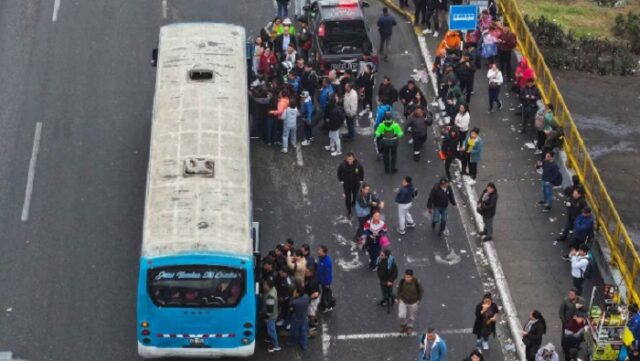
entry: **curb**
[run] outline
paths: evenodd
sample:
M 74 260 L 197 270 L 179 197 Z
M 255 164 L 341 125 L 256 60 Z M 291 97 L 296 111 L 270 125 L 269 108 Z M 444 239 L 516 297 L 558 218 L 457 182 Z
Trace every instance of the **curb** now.
M 518 317 L 517 311 L 514 303 L 493 241 L 488 242 L 483 242 L 483 249 L 488 259 L 503 305 L 505 316 L 507 320 L 513 341 L 516 347 L 518 357 L 522 360 L 526 360 L 525 346 L 521 340 L 522 325 Z M 420 48 L 433 88 L 435 94 L 437 94 L 437 80 L 432 70 L 431 65 L 433 61 L 427 47 L 426 41 L 419 26 L 414 26 L 414 31 L 420 46 Z M 391 0 L 381 0 L 383 4 L 407 18 L 413 23 L 414 19 L 413 14 L 401 8 Z M 463 182 L 465 189 L 466 200 L 469 205 L 476 205 L 478 196 L 476 192 L 471 185 L 464 181 Z M 482 218 L 477 212 L 473 206 L 470 206 L 477 229 L 484 229 L 484 224 Z M 438 99 L 438 107 L 444 111 L 444 105 L 442 101 Z

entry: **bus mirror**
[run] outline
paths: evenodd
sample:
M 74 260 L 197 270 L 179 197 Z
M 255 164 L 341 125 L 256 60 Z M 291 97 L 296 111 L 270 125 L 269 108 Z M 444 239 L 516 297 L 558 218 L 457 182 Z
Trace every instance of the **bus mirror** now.
M 152 55 L 151 64 L 154 68 L 155 67 L 157 66 L 158 52 L 158 48 L 154 48 L 153 50 L 152 48 Z

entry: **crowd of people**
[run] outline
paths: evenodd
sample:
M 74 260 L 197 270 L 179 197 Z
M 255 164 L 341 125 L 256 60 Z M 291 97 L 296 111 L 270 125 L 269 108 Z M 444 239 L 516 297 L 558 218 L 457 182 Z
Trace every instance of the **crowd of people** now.
M 298 145 L 297 126 L 303 126 L 301 146 L 310 146 L 315 142 L 319 127 L 325 136 L 324 147 L 334 158 L 343 154 L 343 143 L 353 141 L 358 117 L 371 114 L 377 155 L 384 163 L 385 173 L 397 173 L 397 149 L 400 139 L 410 133 L 414 160 L 418 162 L 434 118 L 424 94 L 414 80 L 408 80 L 398 91 L 389 76 L 384 76 L 375 94 L 376 77 L 373 64 L 362 63 L 357 74 L 332 71 L 325 73 L 308 57 L 312 41 L 305 19 L 298 19 L 295 25 L 288 17 L 288 1 L 278 0 L 278 17 L 268 24 L 248 47 L 251 80 L 250 93 L 253 137 L 259 137 L 268 145 L 278 145 L 283 153 Z M 476 29 L 465 32 L 446 30 L 447 0 L 414 0 L 415 21 L 436 37 L 442 32 L 444 36 L 437 50 L 433 70 L 437 77 L 437 98 L 444 106 L 439 155 L 443 162 L 446 176 L 438 181 L 429 192 L 427 203 L 432 229 L 442 236 L 446 230 L 448 205 L 457 205 L 451 186 L 451 164 L 460 160 L 461 177 L 469 184 L 475 184 L 484 145 L 480 129 L 474 125 L 469 104 L 475 92 L 474 74 L 486 66 L 490 114 L 503 108 L 500 91 L 511 81 L 509 90 L 517 94 L 520 101 L 518 113 L 522 118 L 520 133 L 526 134 L 532 127 L 536 154 L 541 157 L 535 166 L 542 175 L 542 212 L 549 212 L 553 206 L 553 188 L 562 184 L 562 176 L 554 159 L 555 151 L 562 146 L 563 133 L 554 118 L 552 105 L 541 103 L 540 93 L 535 84 L 535 73 L 524 58 L 512 69 L 512 54 L 517 42 L 515 35 L 498 20 L 494 0 L 481 14 Z M 269 352 L 280 351 L 279 335 L 288 334 L 293 342 L 303 350 L 307 349 L 307 338 L 314 333 L 321 311 L 330 312 L 336 304 L 331 289 L 332 265 L 327 246 L 319 246 L 315 259 L 306 243 L 298 248 L 290 240 L 271 251 L 262 261 L 263 312 L 269 337 Z M 389 229 L 382 216 L 385 204 L 365 180 L 365 171 L 352 152 L 347 152 L 336 173 L 343 186 L 347 219 L 351 220 L 354 212 L 358 220 L 353 240 L 369 255 L 369 268 L 377 274 L 381 291 L 380 306 L 398 305 L 400 332 L 414 334 L 414 322 L 424 290 L 412 269 L 405 269 L 399 281 L 399 266 L 390 248 Z M 594 221 L 577 178 L 566 190 L 567 220 L 558 241 L 568 241 L 569 249 L 564 258 L 570 262 L 574 287 L 562 304 L 560 318 L 563 325 L 562 347 L 566 360 L 584 360 L 584 301 L 581 297 L 582 285 L 590 267 L 588 244 L 593 232 Z M 474 361 L 483 360 L 483 352 L 489 348 L 488 337 L 494 333 L 499 310 L 488 292 L 476 307 L 473 331 L 476 337 L 476 347 L 466 360 Z M 522 332 L 528 361 L 557 360 L 558 354 L 552 343 L 542 346 L 542 338 L 547 328 L 545 319 L 539 311 L 533 309 Z M 411 176 L 405 176 L 394 199 L 398 212 L 396 233 L 402 235 L 417 225 L 410 211 L 418 193 Z M 488 182 L 475 207 L 485 223 L 480 233 L 484 242 L 493 240 L 493 220 L 496 214 L 498 191 L 495 183 Z M 446 358 L 447 345 L 434 329 L 428 329 L 420 338 L 419 360 L 440 361 Z M 387 60 L 395 20 L 385 7 L 377 24 L 381 36 L 380 53 Z M 401 0 L 401 7 L 409 8 L 408 0 Z M 393 111 L 396 104 L 401 105 L 402 113 Z M 399 121 L 400 115 L 407 119 L 402 127 Z

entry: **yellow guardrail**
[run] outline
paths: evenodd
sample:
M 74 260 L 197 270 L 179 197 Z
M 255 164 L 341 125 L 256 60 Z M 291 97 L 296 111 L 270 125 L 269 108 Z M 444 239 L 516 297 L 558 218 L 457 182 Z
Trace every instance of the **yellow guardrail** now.
M 515 0 L 499 0 L 498 4 L 506 22 L 517 37 L 520 51 L 528 60 L 536 74 L 536 81 L 545 102 L 554 105 L 556 121 L 565 129 L 565 141 L 564 148 L 568 161 L 568 166 L 573 169 L 580 178 L 584 186 L 587 199 L 597 218 L 598 229 L 602 232 L 611 251 L 613 264 L 618 267 L 627 286 L 628 301 L 640 304 L 640 295 L 638 291 L 640 284 L 638 273 L 640 269 L 640 258 L 614 205 L 599 174 L 571 115 L 569 110 L 533 37 Z

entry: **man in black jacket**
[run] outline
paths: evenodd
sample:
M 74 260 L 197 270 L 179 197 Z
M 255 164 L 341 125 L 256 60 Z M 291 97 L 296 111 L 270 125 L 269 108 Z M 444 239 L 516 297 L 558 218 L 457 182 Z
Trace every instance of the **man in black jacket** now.
M 459 80 L 460 88 L 466 96 L 466 104 L 470 104 L 471 96 L 473 92 L 474 84 L 474 75 L 476 70 L 470 59 L 469 54 L 463 54 L 459 65 L 455 71 L 456 75 Z
M 313 68 L 313 63 L 306 63 L 304 66 L 304 71 L 301 77 L 301 82 L 302 90 L 306 90 L 309 94 L 312 100 L 315 99 L 315 93 L 318 87 L 319 83 L 319 77 L 316 72 Z
M 557 241 L 563 241 L 567 240 L 569 232 L 574 228 L 574 223 L 575 219 L 579 216 L 584 208 L 588 206 L 584 198 L 584 191 L 579 187 L 573 189 L 571 196 L 567 197 L 565 205 L 567 209 L 567 214 L 566 221 L 565 225 L 561 234 L 557 239 Z
M 436 224 L 440 223 L 438 236 L 442 236 L 446 227 L 447 217 L 447 209 L 450 202 L 454 207 L 456 204 L 454 196 L 448 180 L 449 179 L 443 178 L 434 187 L 431 191 L 427 202 L 427 206 L 429 214 L 432 214 L 432 229 L 435 229 Z
M 325 149 L 331 152 L 331 156 L 337 156 L 341 155 L 341 143 L 339 130 L 345 120 L 345 111 L 339 103 L 339 97 L 338 93 L 334 93 L 332 99 L 327 107 L 328 111 L 328 119 L 327 128 L 329 131 L 329 145 L 325 146 Z
M 419 90 L 416 85 L 414 80 L 409 80 L 406 85 L 401 88 L 399 92 L 399 98 L 402 103 L 404 108 L 403 110 L 403 114 L 407 115 L 407 108 L 409 104 L 416 96 Z
M 398 92 L 392 84 L 391 85 L 391 80 L 388 76 L 384 76 L 383 83 L 379 86 L 378 93 L 378 102 L 383 104 L 392 105 L 398 98 Z
M 347 211 L 347 217 L 350 221 L 352 217 L 352 209 L 355 204 L 355 200 L 361 185 L 364 179 L 364 168 L 358 161 L 353 153 L 347 153 L 345 158 L 338 168 L 337 174 L 339 182 L 343 185 L 345 204 Z
M 413 151 L 413 158 L 416 163 L 420 160 L 421 150 L 427 139 L 428 131 L 428 127 L 433 124 L 433 116 L 430 112 L 426 111 L 421 107 L 418 107 L 409 115 L 407 124 L 405 126 L 405 133 L 410 128 L 412 129 Z
M 537 103 L 541 98 L 539 91 L 535 84 L 535 79 L 530 79 L 520 93 L 520 99 L 522 107 L 521 113 L 522 119 L 521 129 L 518 133 L 524 134 L 530 124 L 532 124 L 533 120 L 538 109 Z
M 377 261 L 377 273 L 380 283 L 382 298 L 378 305 L 385 306 L 388 301 L 393 302 L 394 298 L 393 291 L 393 284 L 398 276 L 398 269 L 394 258 L 389 249 L 384 249 L 381 253 Z

